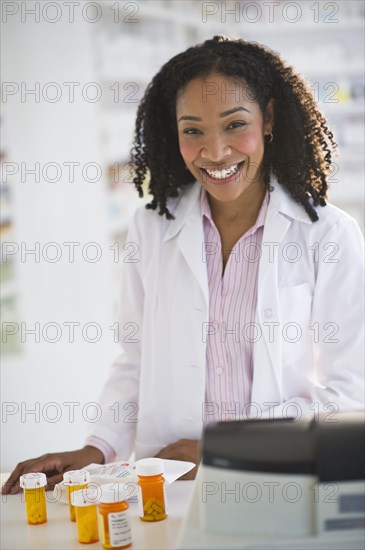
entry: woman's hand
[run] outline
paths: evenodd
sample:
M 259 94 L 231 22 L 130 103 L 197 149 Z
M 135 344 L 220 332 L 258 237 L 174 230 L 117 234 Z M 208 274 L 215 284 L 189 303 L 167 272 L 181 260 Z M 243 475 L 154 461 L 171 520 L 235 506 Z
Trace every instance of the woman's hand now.
M 79 469 L 91 463 L 96 463 L 100 464 L 104 463 L 104 456 L 102 452 L 96 448 L 91 446 L 86 446 L 83 448 L 75 451 L 45 454 L 37 458 L 27 460 L 18 464 L 8 479 L 4 484 L 2 488 L 2 494 L 14 494 L 18 492 L 20 487 L 19 482 L 19 477 L 25 473 L 36 472 L 44 472 L 47 476 L 47 484 L 46 489 L 50 490 L 63 479 L 63 473 L 70 470 Z
M 190 480 L 195 479 L 198 467 L 201 457 L 200 440 L 181 439 L 176 442 L 165 447 L 155 456 L 164 459 L 169 459 L 193 462 L 197 465 L 184 475 L 179 478 L 181 480 Z

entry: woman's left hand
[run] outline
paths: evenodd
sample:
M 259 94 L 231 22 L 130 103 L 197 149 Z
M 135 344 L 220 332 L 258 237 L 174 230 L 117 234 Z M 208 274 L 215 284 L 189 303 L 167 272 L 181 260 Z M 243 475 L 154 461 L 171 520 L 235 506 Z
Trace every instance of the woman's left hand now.
M 165 447 L 155 456 L 162 459 L 169 459 L 193 462 L 197 465 L 191 470 L 179 478 L 181 480 L 190 480 L 195 479 L 198 467 L 201 457 L 200 440 L 181 439 L 176 442 Z

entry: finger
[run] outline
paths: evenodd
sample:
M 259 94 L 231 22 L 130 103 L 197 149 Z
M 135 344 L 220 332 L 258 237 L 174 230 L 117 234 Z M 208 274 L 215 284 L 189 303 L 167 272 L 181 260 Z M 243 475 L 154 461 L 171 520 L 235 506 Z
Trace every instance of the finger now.
M 51 455 L 46 455 L 36 459 L 30 464 L 27 465 L 26 473 L 31 472 L 41 472 L 45 473 L 56 472 L 62 472 L 65 466 L 62 464 L 62 460 L 59 457 Z
M 47 480 L 46 491 L 54 489 L 54 486 L 62 481 L 63 481 L 63 474 L 70 470 L 78 469 L 81 467 L 77 463 L 73 463 L 70 459 L 64 462 L 66 463 L 61 463 L 58 468 L 48 472 L 47 476 Z
M 7 480 L 7 481 L 2 484 L 1 493 L 3 495 L 9 494 L 11 490 L 12 486 L 13 488 L 13 483 L 12 483 Z
M 18 479 L 12 486 L 10 490 L 10 494 L 15 494 L 19 492 L 20 490 L 20 483 Z
M 23 472 L 24 467 L 26 467 L 26 463 L 24 461 L 23 463 L 19 463 L 10 475 L 6 482 L 3 485 L 2 490 L 2 494 L 8 494 L 10 493 L 17 482 L 20 476 Z
M 47 491 L 53 490 L 56 484 L 60 483 L 63 479 L 63 474 L 61 473 L 47 478 L 47 483 L 46 487 L 45 487 Z

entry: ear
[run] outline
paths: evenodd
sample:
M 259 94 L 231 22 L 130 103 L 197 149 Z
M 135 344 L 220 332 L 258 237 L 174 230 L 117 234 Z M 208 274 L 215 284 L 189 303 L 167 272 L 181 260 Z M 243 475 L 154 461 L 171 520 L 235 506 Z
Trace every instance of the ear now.
M 267 133 L 273 132 L 272 131 L 274 124 L 274 100 L 275 99 L 271 98 L 268 103 L 266 109 L 266 111 L 264 121 L 264 134 L 269 134 Z

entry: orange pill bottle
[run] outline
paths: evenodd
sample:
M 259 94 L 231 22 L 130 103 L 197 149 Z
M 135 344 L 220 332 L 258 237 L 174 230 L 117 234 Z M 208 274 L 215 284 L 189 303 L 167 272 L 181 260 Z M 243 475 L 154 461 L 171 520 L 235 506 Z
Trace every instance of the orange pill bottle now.
M 98 506 L 98 512 L 99 528 L 103 547 L 107 549 L 118 548 L 126 548 L 132 545 L 132 537 L 129 519 L 129 506 L 126 500 L 127 494 L 122 485 L 124 484 L 116 483 L 101 486 L 101 494 Z
M 79 490 L 87 488 L 90 481 L 90 474 L 88 470 L 83 469 L 79 470 L 72 470 L 64 473 L 63 478 L 64 484 L 68 487 L 68 491 L 69 509 L 70 520 L 74 522 L 76 521 L 75 510 L 72 504 L 71 499 L 73 492 Z
M 97 511 L 96 502 L 97 504 L 98 495 L 96 491 L 91 489 L 83 488 L 84 489 L 74 490 L 71 495 L 71 503 L 75 512 L 78 536 L 78 541 L 85 544 L 98 542 L 99 538 Z
M 47 483 L 47 479 L 45 473 L 29 473 L 21 476 L 20 479 L 20 485 L 24 490 L 27 519 L 28 524 L 33 525 L 42 524 L 47 522 L 47 517 L 45 493 L 45 487 Z
M 163 463 L 161 459 L 157 458 L 147 458 L 136 461 L 136 473 L 138 477 L 138 512 L 141 520 L 150 522 L 159 521 L 167 518 L 167 502 L 165 490 L 165 480 L 163 476 Z

